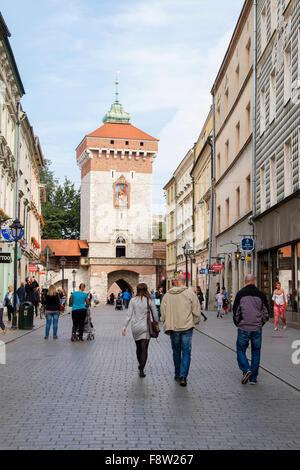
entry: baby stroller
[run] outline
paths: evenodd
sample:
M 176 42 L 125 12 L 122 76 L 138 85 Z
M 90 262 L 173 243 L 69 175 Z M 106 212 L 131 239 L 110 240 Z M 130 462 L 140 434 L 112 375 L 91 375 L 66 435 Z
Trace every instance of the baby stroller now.
M 84 323 L 84 328 L 83 332 L 88 334 L 86 340 L 89 341 L 94 340 L 95 338 L 95 329 L 91 320 L 90 307 L 87 307 L 86 315 Z M 77 342 L 79 339 L 78 334 L 78 330 L 77 332 L 76 337 Z
M 116 300 L 115 310 L 123 310 L 122 299 L 118 298 Z

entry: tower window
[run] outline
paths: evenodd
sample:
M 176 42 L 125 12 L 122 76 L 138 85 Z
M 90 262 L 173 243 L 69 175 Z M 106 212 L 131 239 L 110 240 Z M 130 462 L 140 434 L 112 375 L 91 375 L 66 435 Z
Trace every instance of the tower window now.
M 144 143 L 142 142 L 140 142 L 140 146 L 144 146 Z
M 118 258 L 125 257 L 126 255 L 126 247 L 124 246 L 117 246 L 116 249 L 116 257 Z
M 125 145 L 129 145 L 129 141 L 127 141 L 126 140 Z
M 112 140 L 111 139 L 110 144 L 114 144 L 114 140 Z

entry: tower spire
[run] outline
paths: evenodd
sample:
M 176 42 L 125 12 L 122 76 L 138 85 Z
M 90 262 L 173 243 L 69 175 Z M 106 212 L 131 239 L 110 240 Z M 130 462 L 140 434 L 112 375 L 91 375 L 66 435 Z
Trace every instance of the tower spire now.
M 119 77 L 120 71 L 117 71 L 117 73 L 115 83 L 116 88 L 115 91 L 115 101 L 111 106 L 110 111 L 107 112 L 103 119 L 103 123 L 116 123 L 129 124 L 130 122 L 130 114 L 126 112 L 123 108 L 123 107 L 119 102 Z

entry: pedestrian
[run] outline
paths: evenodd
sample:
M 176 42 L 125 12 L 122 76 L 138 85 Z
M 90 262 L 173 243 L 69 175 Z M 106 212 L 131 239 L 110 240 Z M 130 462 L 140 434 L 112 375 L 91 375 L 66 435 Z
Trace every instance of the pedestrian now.
M 50 285 L 50 286 L 45 297 L 45 304 L 46 326 L 45 337 L 44 339 L 48 340 L 49 335 L 52 322 L 53 322 L 53 339 L 57 339 L 58 322 L 60 314 L 61 299 L 54 285 Z
M 39 288 L 35 288 L 33 292 L 34 305 L 35 313 L 36 317 L 38 317 L 39 310 L 39 306 L 40 300 L 41 302 Z
M 224 295 L 223 302 L 223 310 L 224 314 L 227 314 L 227 312 L 229 304 L 228 296 L 228 292 L 227 292 L 225 287 L 223 287 L 223 297 Z
M 235 325 L 238 329 L 236 348 L 237 352 L 237 360 L 239 367 L 243 374 L 242 380 L 242 384 L 246 384 L 250 380 L 250 384 L 256 384 L 259 369 L 262 340 L 262 328 L 269 319 L 269 306 L 265 294 L 259 291 L 255 285 L 256 279 L 252 274 L 248 274 L 245 279 L 245 287 L 238 292 L 234 301 L 233 310 L 233 320 Z M 251 341 L 251 368 L 246 355 L 246 351 L 249 345 Z
M 155 293 L 153 289 L 152 289 L 150 293 L 152 300 L 155 300 Z
M 2 330 L 2 332 L 3 336 L 6 332 L 7 331 L 4 323 L 3 320 L 4 305 L 3 304 L 2 298 L 0 295 L 0 326 Z
M 7 307 L 8 322 L 11 322 L 12 315 L 14 310 L 14 295 L 13 286 L 8 286 L 8 291 L 5 296 L 4 301 L 4 306 Z M 18 296 L 16 294 L 16 298 L 17 306 L 19 307 L 20 304 Z
M 136 344 L 136 353 L 139 366 L 139 376 L 143 378 L 146 376 L 144 370 L 148 356 L 148 349 L 150 338 L 150 328 L 148 310 L 152 315 L 155 321 L 157 321 L 157 313 L 155 305 L 148 290 L 147 284 L 143 283 L 137 284 L 137 292 L 135 297 L 131 299 L 129 306 L 128 312 L 122 332 L 122 336 L 126 336 L 126 332 L 129 322 L 131 323 L 132 334 Z
M 20 286 L 17 290 L 17 293 L 20 303 L 24 302 L 26 298 L 26 292 L 24 282 L 21 282 Z
M 223 294 L 223 290 L 222 288 L 220 292 L 216 294 L 217 306 L 218 311 L 217 316 L 217 318 L 223 318 L 222 312 L 223 306 L 224 295 Z
M 276 287 L 273 293 L 272 299 L 274 303 L 274 331 L 278 331 L 279 321 L 279 315 L 283 323 L 283 329 L 287 329 L 287 322 L 284 313 L 287 307 L 287 301 L 284 289 L 281 288 L 281 284 L 278 280 L 275 284 Z
M 162 299 L 164 295 L 162 287 L 159 287 L 158 291 L 156 291 L 155 296 L 155 304 L 157 309 L 158 317 L 159 321 L 161 321 L 161 305 Z
M 179 274 L 174 281 L 174 286 L 164 296 L 162 300 L 161 309 L 162 319 L 165 333 L 170 335 L 173 354 L 173 358 L 175 370 L 175 375 L 174 379 L 179 382 L 181 386 L 186 386 L 191 359 L 192 337 L 194 327 L 200 322 L 200 304 L 196 294 L 192 290 L 185 286 L 185 276 Z
M 29 277 L 27 277 L 26 280 L 25 288 L 26 296 L 26 301 L 31 302 L 34 306 L 34 290 L 35 288 L 31 278 Z
M 197 286 L 197 289 L 196 294 L 198 298 L 200 305 L 201 315 L 204 319 L 205 322 L 207 319 L 207 318 L 203 312 L 202 311 L 202 304 L 204 300 L 203 292 L 202 291 L 200 286 Z
M 65 306 L 67 298 L 67 295 L 65 289 L 62 288 L 61 293 L 62 291 L 61 302 L 64 307 Z
M 125 307 L 125 309 L 128 309 L 128 306 L 131 299 L 131 296 L 128 289 L 123 293 L 123 303 Z
M 76 339 L 77 329 L 79 332 L 79 341 L 83 343 L 83 338 L 84 322 L 85 320 L 87 307 L 89 306 L 89 299 L 88 294 L 84 292 L 85 288 L 85 284 L 81 283 L 79 286 L 79 291 L 76 291 L 71 294 L 72 300 L 71 298 L 72 306 L 72 318 L 73 324 L 71 340 L 73 343 Z

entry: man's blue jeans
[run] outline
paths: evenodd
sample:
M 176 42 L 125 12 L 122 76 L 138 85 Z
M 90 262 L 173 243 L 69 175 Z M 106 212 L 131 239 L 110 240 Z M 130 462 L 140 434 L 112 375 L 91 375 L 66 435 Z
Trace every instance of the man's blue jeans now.
M 58 312 L 54 312 L 50 314 L 47 314 L 46 317 L 46 332 L 45 336 L 48 337 L 50 332 L 50 328 L 53 320 L 53 336 L 57 336 L 58 322 L 59 317 L 60 313 Z
M 190 365 L 191 357 L 192 340 L 193 328 L 185 331 L 171 331 L 171 342 L 173 353 L 173 358 L 175 369 L 175 377 L 187 377 L 188 375 Z
M 240 369 L 244 372 L 251 370 L 250 382 L 256 381 L 257 379 L 260 361 L 260 357 L 262 340 L 262 329 L 255 331 L 245 331 L 238 329 L 238 333 L 236 346 L 237 352 L 237 358 L 238 364 Z M 251 368 L 246 355 L 246 351 L 249 345 L 249 342 L 251 342 Z

